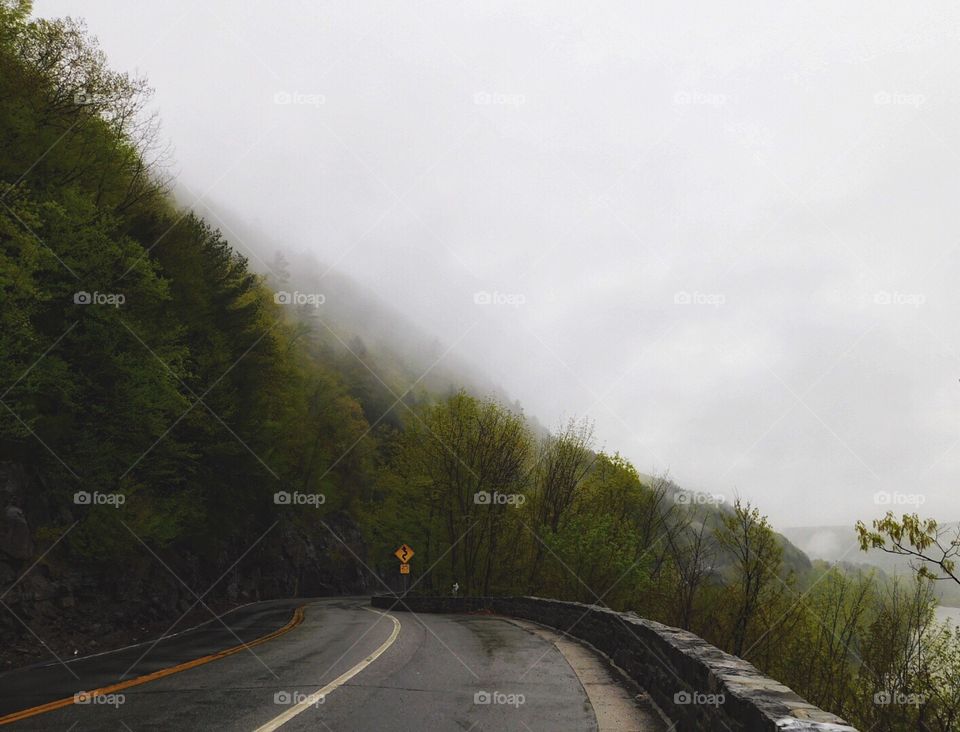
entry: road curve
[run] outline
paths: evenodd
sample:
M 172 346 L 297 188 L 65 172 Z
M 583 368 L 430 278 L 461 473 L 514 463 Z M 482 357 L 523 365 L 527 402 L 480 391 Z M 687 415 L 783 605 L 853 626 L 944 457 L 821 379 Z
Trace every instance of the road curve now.
M 384 613 L 370 609 L 366 598 L 276 601 L 253 604 L 224 615 L 224 620 L 248 648 L 216 621 L 162 641 L 152 648 L 148 644 L 66 662 L 79 681 L 57 662 L 0 674 L 0 717 L 70 697 L 82 690 L 104 689 L 104 693 L 87 703 L 73 703 L 8 723 L 9 730 L 124 730 L 136 732 L 143 730 L 324 730 L 343 731 L 390 730 L 394 732 L 512 730 L 521 732 L 598 730 L 594 704 L 607 705 L 597 690 L 616 686 L 616 678 L 595 655 L 585 650 L 571 663 L 556 638 L 507 619 L 487 616 Z M 660 721 L 640 711 L 610 730 L 662 729 Z M 125 682 L 154 673 L 155 679 L 111 691 L 126 672 Z M 585 656 L 593 656 L 593 669 L 584 673 Z M 162 670 L 182 666 L 175 674 Z M 600 684 L 597 674 L 610 676 Z M 299 623 L 296 608 L 303 607 Z

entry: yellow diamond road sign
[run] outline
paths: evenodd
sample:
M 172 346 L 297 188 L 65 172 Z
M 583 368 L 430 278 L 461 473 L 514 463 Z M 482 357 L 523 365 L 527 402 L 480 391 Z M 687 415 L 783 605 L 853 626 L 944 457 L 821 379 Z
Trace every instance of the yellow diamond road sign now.
M 411 547 L 404 543 L 394 552 L 395 556 L 403 563 L 407 563 L 414 556 L 414 552 Z

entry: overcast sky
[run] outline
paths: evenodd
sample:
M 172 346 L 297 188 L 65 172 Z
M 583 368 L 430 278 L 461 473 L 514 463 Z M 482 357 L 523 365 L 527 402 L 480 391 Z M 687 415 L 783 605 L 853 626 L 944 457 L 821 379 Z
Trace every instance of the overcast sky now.
M 891 508 L 960 519 L 960 327 L 960 204 L 959 7 L 954 3 L 799 3 L 311 2 L 35 0 L 35 15 L 84 17 L 115 68 L 148 76 L 181 179 L 195 194 L 230 207 L 284 241 L 352 275 L 489 375 L 549 427 L 568 415 L 592 415 L 602 447 L 619 450 L 645 472 L 668 470 L 680 485 L 755 500 L 778 526 L 851 523 Z

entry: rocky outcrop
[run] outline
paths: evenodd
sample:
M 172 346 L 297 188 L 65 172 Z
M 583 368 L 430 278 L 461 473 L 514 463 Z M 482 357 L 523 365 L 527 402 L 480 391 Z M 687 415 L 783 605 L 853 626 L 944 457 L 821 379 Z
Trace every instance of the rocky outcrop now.
M 0 563 L 6 563 L 9 571 L 9 564 L 30 559 L 34 554 L 35 550 L 31 531 L 24 508 L 29 495 L 29 481 L 26 471 L 22 466 L 11 464 L 0 464 Z M 0 568 L 0 577 L 4 573 Z
M 375 596 L 372 601 L 374 607 L 399 611 L 455 613 L 487 610 L 540 623 L 587 642 L 605 654 L 645 690 L 680 732 L 710 730 L 738 732 L 857 732 L 854 728 L 838 717 L 808 703 L 786 686 L 762 674 L 748 662 L 724 652 L 690 632 L 668 626 L 627 613 L 619 613 L 603 607 L 530 597 L 500 597 L 478 598 Z
M 0 555 L 5 555 L 16 560 L 26 560 L 34 555 L 34 547 L 29 527 L 23 509 L 13 505 L 9 505 L 4 509 L 0 526 Z

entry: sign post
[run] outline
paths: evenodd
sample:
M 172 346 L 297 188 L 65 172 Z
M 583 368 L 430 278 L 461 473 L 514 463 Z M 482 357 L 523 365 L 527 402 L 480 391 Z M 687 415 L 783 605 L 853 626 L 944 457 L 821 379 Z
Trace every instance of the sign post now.
M 403 593 L 406 594 L 408 587 L 408 580 L 410 573 L 410 566 L 409 561 L 414 555 L 414 550 L 404 542 L 393 554 L 400 560 L 400 573 L 403 577 Z

